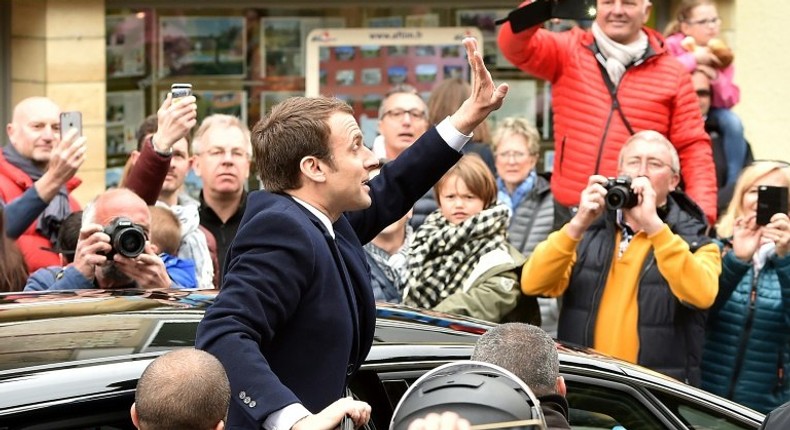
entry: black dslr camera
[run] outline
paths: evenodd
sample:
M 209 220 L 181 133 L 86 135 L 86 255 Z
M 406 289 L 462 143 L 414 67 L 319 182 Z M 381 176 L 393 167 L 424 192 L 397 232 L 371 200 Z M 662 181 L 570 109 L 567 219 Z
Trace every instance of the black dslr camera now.
M 635 194 L 631 187 L 631 178 L 627 176 L 620 176 L 616 178 L 609 178 L 604 187 L 607 191 L 605 199 L 606 208 L 610 210 L 627 209 L 635 207 L 638 203 L 638 195 Z
M 111 251 L 107 253 L 107 259 L 111 260 L 115 253 L 131 258 L 138 257 L 144 250 L 146 239 L 146 234 L 142 227 L 132 222 L 129 218 L 124 217 L 120 217 L 113 220 L 109 225 L 104 228 L 104 233 L 110 237 Z
M 553 18 L 580 20 L 589 20 L 594 19 L 596 11 L 596 0 L 535 0 L 534 2 L 514 10 L 509 13 L 507 17 L 496 21 L 497 25 L 510 21 L 513 33 L 517 33 L 539 24 Z

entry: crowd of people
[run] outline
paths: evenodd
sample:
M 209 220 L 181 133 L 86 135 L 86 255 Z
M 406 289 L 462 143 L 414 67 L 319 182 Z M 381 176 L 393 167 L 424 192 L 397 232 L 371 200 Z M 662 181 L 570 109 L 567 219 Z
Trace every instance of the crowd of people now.
M 196 97 L 168 98 L 140 127 L 137 147 L 128 160 L 120 188 L 104 191 L 82 210 L 71 194 L 80 183 L 75 174 L 85 160 L 86 138 L 59 128 L 60 107 L 42 96 L 25 99 L 16 106 L 7 129 L 11 144 L 0 153 L 0 291 L 96 288 L 215 288 L 220 290 L 197 331 L 196 346 L 224 368 L 227 415 L 205 417 L 212 426 L 302 429 L 334 427 L 346 415 L 358 426 L 370 417 L 369 405 L 343 397 L 348 383 L 367 355 L 373 339 L 376 299 L 502 323 L 483 337 L 473 359 L 497 365 L 526 382 L 540 399 L 548 428 L 568 428 L 564 384 L 557 372 L 554 337 L 636 363 L 767 413 L 790 400 L 786 371 L 790 357 L 790 220 L 786 209 L 758 223 L 758 189 L 770 185 L 789 195 L 790 163 L 753 160 L 739 118 L 730 109 L 741 97 L 733 80 L 732 51 L 720 45 L 717 6 L 710 0 L 684 0 L 665 36 L 645 26 L 652 6 L 649 0 L 599 1 L 592 27 L 553 32 L 539 25 L 516 31 L 515 16 L 500 29 L 498 44 L 503 56 L 519 68 L 552 84 L 555 157 L 551 173 L 539 173 L 540 136 L 527 118 L 505 118 L 491 131 L 486 117 L 501 106 L 509 88 L 495 85 L 472 39 L 465 39 L 472 84 L 451 78 L 438 85 L 427 104 L 413 88 L 401 84 L 383 98 L 379 112 L 379 137 L 369 150 L 350 107 L 338 99 L 293 97 L 278 104 L 250 130 L 236 116 L 210 115 L 198 123 Z M 191 168 L 202 178 L 203 188 L 197 200 L 183 191 L 184 179 Z M 433 411 L 414 428 L 460 422 Z M 132 413 L 136 424 L 154 419 L 140 398 Z M 244 189 L 252 169 L 261 178 L 262 191 Z

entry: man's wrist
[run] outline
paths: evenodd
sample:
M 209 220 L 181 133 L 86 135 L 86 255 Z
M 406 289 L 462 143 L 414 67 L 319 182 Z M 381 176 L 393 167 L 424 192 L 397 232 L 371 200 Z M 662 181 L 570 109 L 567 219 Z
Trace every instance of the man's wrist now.
M 151 136 L 150 140 L 152 147 L 157 154 L 168 157 L 172 155 L 172 147 L 166 147 L 166 149 L 161 149 L 157 146 L 156 141 L 160 141 L 161 143 L 162 138 L 156 139 L 154 139 L 158 136 L 154 135 L 152 136 Z

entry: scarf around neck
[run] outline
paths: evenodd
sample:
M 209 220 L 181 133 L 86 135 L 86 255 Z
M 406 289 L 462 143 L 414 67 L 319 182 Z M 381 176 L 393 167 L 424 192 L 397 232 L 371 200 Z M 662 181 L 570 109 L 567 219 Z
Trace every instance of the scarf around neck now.
M 521 203 L 523 199 L 527 196 L 534 187 L 536 182 L 537 174 L 534 169 L 530 171 L 525 180 L 518 185 L 512 194 L 510 194 L 504 182 L 501 178 L 497 178 L 498 197 L 498 201 L 507 205 L 511 210 L 511 214 L 515 213 L 516 209 Z
M 414 235 L 409 252 L 409 277 L 404 295 L 404 304 L 431 309 L 461 288 L 482 256 L 497 249 L 507 250 L 506 232 L 509 220 L 509 208 L 501 203 L 484 210 L 457 225 L 451 223 L 437 210 L 430 214 Z
M 71 212 L 71 208 L 68 197 L 68 190 L 64 184 L 59 189 L 56 195 L 38 218 L 36 230 L 53 244 L 57 244 L 57 237 L 60 226 L 63 221 Z M 6 145 L 3 149 L 3 155 L 9 163 L 21 170 L 30 177 L 33 183 L 43 176 L 44 172 L 40 169 L 29 159 L 23 156 L 17 152 L 13 145 Z
M 593 22 L 591 30 L 597 45 L 601 53 L 606 59 L 605 67 L 612 82 L 617 87 L 625 71 L 627 66 L 633 63 L 644 56 L 648 46 L 648 37 L 644 31 L 640 31 L 636 41 L 626 45 L 616 42 L 608 37 L 598 25 L 597 22 Z

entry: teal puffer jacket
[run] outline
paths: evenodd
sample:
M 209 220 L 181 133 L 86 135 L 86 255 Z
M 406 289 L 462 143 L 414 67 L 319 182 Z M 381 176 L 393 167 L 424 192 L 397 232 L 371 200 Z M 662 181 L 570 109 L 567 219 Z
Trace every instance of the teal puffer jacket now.
M 719 282 L 719 294 L 709 316 L 702 366 L 702 388 L 711 392 L 765 413 L 790 400 L 790 386 L 787 375 L 790 358 L 790 255 L 783 258 L 771 256 L 755 280 L 753 265 L 737 259 L 732 252 L 727 252 L 722 261 L 722 270 Z

